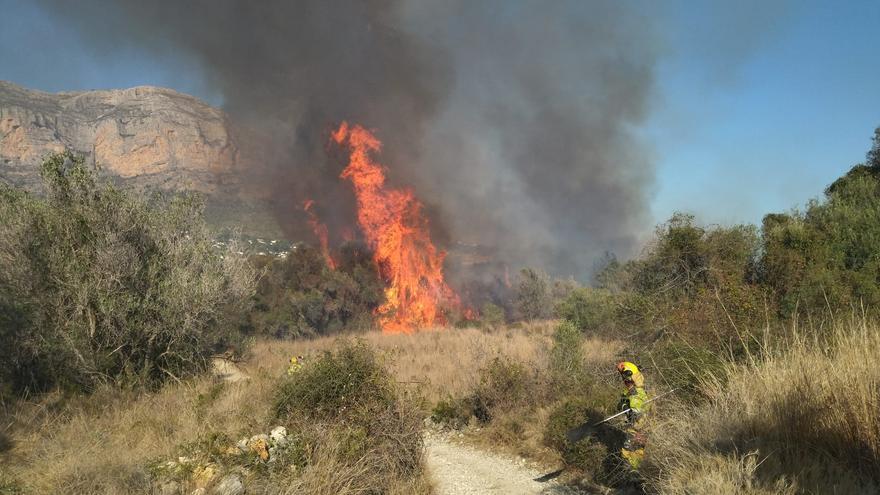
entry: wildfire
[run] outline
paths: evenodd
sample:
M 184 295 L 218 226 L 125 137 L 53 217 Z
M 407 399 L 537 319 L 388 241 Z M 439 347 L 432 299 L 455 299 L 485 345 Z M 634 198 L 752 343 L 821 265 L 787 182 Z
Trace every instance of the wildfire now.
M 332 140 L 349 151 L 349 163 L 339 177 L 352 181 L 358 205 L 358 223 L 373 254 L 373 258 L 388 286 L 385 291 L 386 302 L 376 310 L 384 332 L 411 332 L 418 328 L 446 323 L 440 307 L 444 303 L 457 304 L 457 297 L 445 282 L 442 268 L 445 254 L 437 249 L 430 238 L 428 221 L 422 211 L 423 206 L 410 189 L 398 189 L 387 186 L 384 167 L 372 159 L 371 154 L 380 152 L 382 144 L 375 136 L 361 126 L 343 122 L 332 135 Z
M 312 229 L 320 244 L 322 254 L 328 266 L 332 269 L 336 269 L 336 263 L 330 253 L 328 238 L 328 227 L 319 220 L 314 210 L 314 201 L 310 199 L 303 202 L 303 210 L 307 213 L 309 218 L 308 222 Z

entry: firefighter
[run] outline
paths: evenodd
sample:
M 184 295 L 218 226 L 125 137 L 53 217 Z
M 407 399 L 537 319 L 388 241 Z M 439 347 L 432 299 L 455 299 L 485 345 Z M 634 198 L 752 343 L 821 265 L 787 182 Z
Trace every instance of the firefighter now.
M 645 438 L 641 429 L 648 406 L 648 396 L 645 390 L 644 376 L 636 365 L 630 362 L 622 362 L 617 365 L 617 369 L 623 382 L 624 387 L 617 409 L 621 411 L 627 410 L 626 440 L 621 451 L 621 456 L 636 470 L 644 456 Z
M 301 354 L 300 356 L 295 356 L 291 357 L 287 371 L 287 375 L 289 376 L 293 375 L 297 373 L 302 369 L 304 358 Z

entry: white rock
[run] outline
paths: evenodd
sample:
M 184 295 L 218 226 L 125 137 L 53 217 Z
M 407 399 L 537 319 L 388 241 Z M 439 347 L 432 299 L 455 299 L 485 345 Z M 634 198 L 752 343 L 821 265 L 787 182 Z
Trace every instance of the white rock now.
M 264 434 L 253 435 L 249 440 L 248 444 L 253 444 L 257 441 L 262 439 L 264 441 L 268 444 L 270 438 L 268 435 Z
M 249 450 L 249 440 L 247 437 L 243 438 L 237 443 L 237 447 L 243 452 L 248 452 Z
M 283 442 L 286 438 L 288 434 L 286 428 L 283 426 L 277 426 L 271 430 L 270 435 L 271 439 L 276 443 Z
M 212 491 L 213 495 L 242 495 L 244 492 L 244 486 L 239 476 L 235 474 L 230 474 L 223 478 Z
M 159 495 L 178 495 L 180 492 L 180 486 L 178 482 L 171 480 L 173 481 L 168 481 L 162 484 L 159 489 Z

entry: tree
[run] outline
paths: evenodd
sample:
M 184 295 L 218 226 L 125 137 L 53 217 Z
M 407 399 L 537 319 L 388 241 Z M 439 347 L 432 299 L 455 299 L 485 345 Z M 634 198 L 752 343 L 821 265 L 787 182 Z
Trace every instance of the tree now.
M 255 274 L 244 259 L 227 253 L 225 257 L 214 251 L 211 237 L 202 219 L 201 199 L 191 195 L 147 198 L 98 182 L 80 157 L 65 153 L 51 156 L 43 163 L 42 174 L 46 194 L 43 199 L 0 185 L 0 303 L 4 317 L 0 318 L 0 343 L 5 353 L 0 377 L 10 388 L 38 390 L 56 386 L 89 389 L 102 382 L 122 382 L 149 386 L 207 369 L 210 354 L 235 340 L 234 316 L 244 309 L 255 285 Z
M 550 291 L 550 284 L 549 277 L 542 272 L 531 268 L 522 268 L 516 288 L 515 301 L 515 307 L 520 317 L 526 321 L 530 321 L 547 318 L 551 315 L 552 309 L 552 303 Z
M 285 260 L 271 260 L 266 265 L 266 275 L 261 281 L 257 292 L 255 310 L 250 316 L 251 325 L 257 332 L 278 337 L 296 337 L 304 335 L 334 333 L 342 330 L 369 329 L 374 325 L 373 312 L 384 300 L 384 287 L 369 254 L 361 244 L 348 243 L 341 247 L 337 269 L 328 267 L 323 256 L 316 248 L 303 244 L 295 245 Z

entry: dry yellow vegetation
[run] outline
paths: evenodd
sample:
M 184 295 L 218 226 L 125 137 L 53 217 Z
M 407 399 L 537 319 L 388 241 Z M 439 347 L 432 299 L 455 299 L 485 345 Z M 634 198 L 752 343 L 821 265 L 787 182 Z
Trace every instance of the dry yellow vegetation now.
M 231 383 L 211 377 L 203 377 L 167 385 L 155 393 L 134 393 L 108 387 L 86 397 L 64 397 L 60 394 L 51 394 L 34 401 L 23 401 L 5 406 L 2 435 L 8 439 L 7 449 L 0 456 L 0 469 L 29 493 L 143 493 L 150 489 L 149 462 L 177 458 L 179 447 L 216 433 L 235 438 L 265 430 L 271 419 L 271 401 L 279 378 L 285 373 L 291 355 L 316 356 L 333 348 L 339 337 L 324 337 L 314 339 L 291 341 L 257 341 L 245 361 L 237 364 L 249 380 Z M 377 349 L 397 381 L 417 389 L 431 405 L 443 397 L 464 395 L 478 380 L 479 370 L 497 356 L 505 356 L 539 367 L 546 366 L 546 353 L 550 346 L 554 322 L 545 322 L 495 330 L 465 329 L 440 329 L 408 335 L 386 335 L 376 332 L 354 335 Z M 587 339 L 583 349 L 591 363 L 613 363 L 618 346 Z M 323 474 L 316 471 L 303 474 L 317 483 Z
M 876 362 L 880 352 L 880 327 L 863 321 L 840 323 L 829 334 L 808 336 L 796 329 L 783 345 L 765 346 L 759 353 L 738 364 L 728 364 L 724 376 L 701 376 L 701 383 L 708 403 L 696 408 L 680 404 L 676 408 L 668 404 L 653 424 L 648 459 L 651 468 L 654 488 L 657 492 L 672 495 L 698 493 L 757 495 L 808 493 L 878 493 L 880 474 L 880 370 Z
M 522 325 L 515 328 L 502 328 L 494 330 L 483 330 L 474 328 L 454 329 L 433 329 L 409 335 L 372 332 L 357 336 L 386 354 L 392 374 L 399 382 L 419 387 L 429 401 L 433 402 L 447 396 L 461 396 L 472 389 L 478 379 L 478 372 L 497 356 L 504 356 L 538 367 L 546 367 L 546 355 L 552 344 L 552 335 L 557 322 L 548 321 Z M 289 341 L 259 341 L 253 348 L 247 367 L 251 371 L 273 371 L 284 367 L 291 356 L 302 355 L 307 358 L 331 349 L 339 336 Z M 619 345 L 588 338 L 583 345 L 585 359 L 592 363 L 613 364 Z

